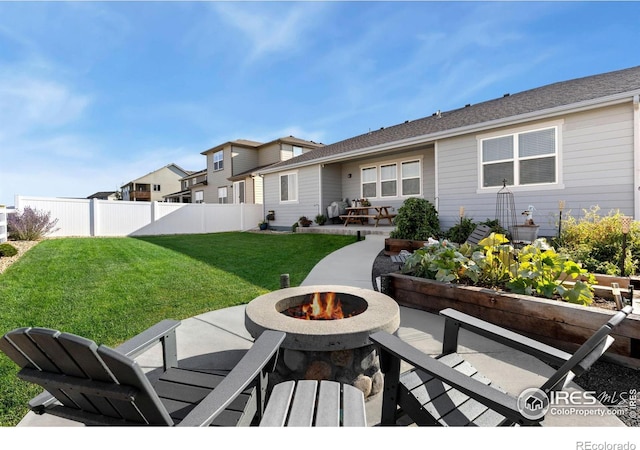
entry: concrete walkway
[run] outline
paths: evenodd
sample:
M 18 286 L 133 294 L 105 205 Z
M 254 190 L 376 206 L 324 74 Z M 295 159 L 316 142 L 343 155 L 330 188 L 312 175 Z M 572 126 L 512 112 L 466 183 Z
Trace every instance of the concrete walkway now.
M 242 355 L 243 351 L 250 347 L 253 339 L 244 327 L 244 305 L 210 312 L 184 320 L 177 330 L 178 355 L 181 365 L 189 367 L 212 368 L 230 368 Z M 553 373 L 552 369 L 534 358 L 490 341 L 462 332 L 460 338 L 461 352 L 466 353 L 467 359 L 489 378 L 515 396 L 527 388 L 539 386 Z M 384 247 L 384 235 L 367 235 L 365 239 L 338 250 L 325 258 L 312 270 L 304 281 L 303 285 L 335 284 L 372 289 L 371 268 L 376 256 Z M 439 316 L 401 306 L 401 324 L 398 334 L 401 338 L 432 356 L 440 353 L 443 322 Z M 608 409 L 601 405 L 590 408 L 603 414 L 599 415 L 563 414 L 570 412 L 565 410 L 556 414 L 548 414 L 543 425 L 554 427 L 572 426 L 583 427 L 624 426 L 616 417 L 606 414 Z M 77 424 L 49 416 L 38 416 L 29 412 L 18 426 L 73 426 Z M 158 366 L 161 359 L 159 345 L 137 359 L 143 368 L 150 370 Z M 368 424 L 372 426 L 379 422 L 381 394 L 367 401 Z M 582 390 L 576 385 L 572 384 L 570 390 Z

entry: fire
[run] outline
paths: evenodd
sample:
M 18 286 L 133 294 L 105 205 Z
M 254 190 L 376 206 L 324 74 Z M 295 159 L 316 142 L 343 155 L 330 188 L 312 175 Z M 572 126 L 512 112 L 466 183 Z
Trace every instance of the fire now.
M 310 295 L 308 302 L 290 308 L 284 313 L 292 317 L 308 320 L 335 320 L 345 318 L 342 308 L 342 303 L 335 293 L 331 292 L 323 293 L 317 292 Z

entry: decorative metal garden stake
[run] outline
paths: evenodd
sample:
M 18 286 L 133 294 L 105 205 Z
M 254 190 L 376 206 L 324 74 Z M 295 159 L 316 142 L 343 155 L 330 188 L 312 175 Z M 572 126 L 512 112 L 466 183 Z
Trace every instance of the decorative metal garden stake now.
M 562 225 L 562 216 L 565 205 L 565 201 L 560 199 L 559 204 L 559 214 L 558 233 L 558 237 L 559 241 L 561 239 Z

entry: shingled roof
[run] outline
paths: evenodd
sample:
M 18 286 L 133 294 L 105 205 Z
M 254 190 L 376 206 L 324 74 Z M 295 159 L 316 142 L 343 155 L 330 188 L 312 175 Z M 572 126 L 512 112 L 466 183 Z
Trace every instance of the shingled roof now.
M 304 154 L 295 158 L 269 166 L 269 171 L 299 164 L 312 163 L 316 160 L 326 160 L 353 151 L 362 150 L 422 136 L 427 140 L 429 136 L 460 129 L 462 131 L 471 126 L 534 113 L 609 97 L 629 92 L 640 93 L 640 66 L 622 70 L 560 82 L 517 93 L 458 109 L 434 114 L 430 116 L 370 132 L 329 145 Z

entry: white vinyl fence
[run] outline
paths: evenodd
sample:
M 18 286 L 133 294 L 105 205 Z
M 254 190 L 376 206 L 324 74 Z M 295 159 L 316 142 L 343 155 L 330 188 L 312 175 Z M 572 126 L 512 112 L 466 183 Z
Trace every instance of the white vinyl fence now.
M 7 240 L 7 217 L 8 219 L 7 213 L 7 209 L 4 205 L 0 205 L 0 243 L 6 242 Z
M 52 220 L 58 219 L 57 226 L 58 230 L 48 235 L 54 237 L 81 236 L 131 236 L 210 233 L 233 231 L 245 231 L 257 227 L 259 222 L 264 218 L 263 205 L 247 204 L 192 204 L 149 202 L 112 201 L 92 199 L 74 199 L 30 197 L 16 196 L 16 211 L 21 211 L 28 207 L 50 213 Z

